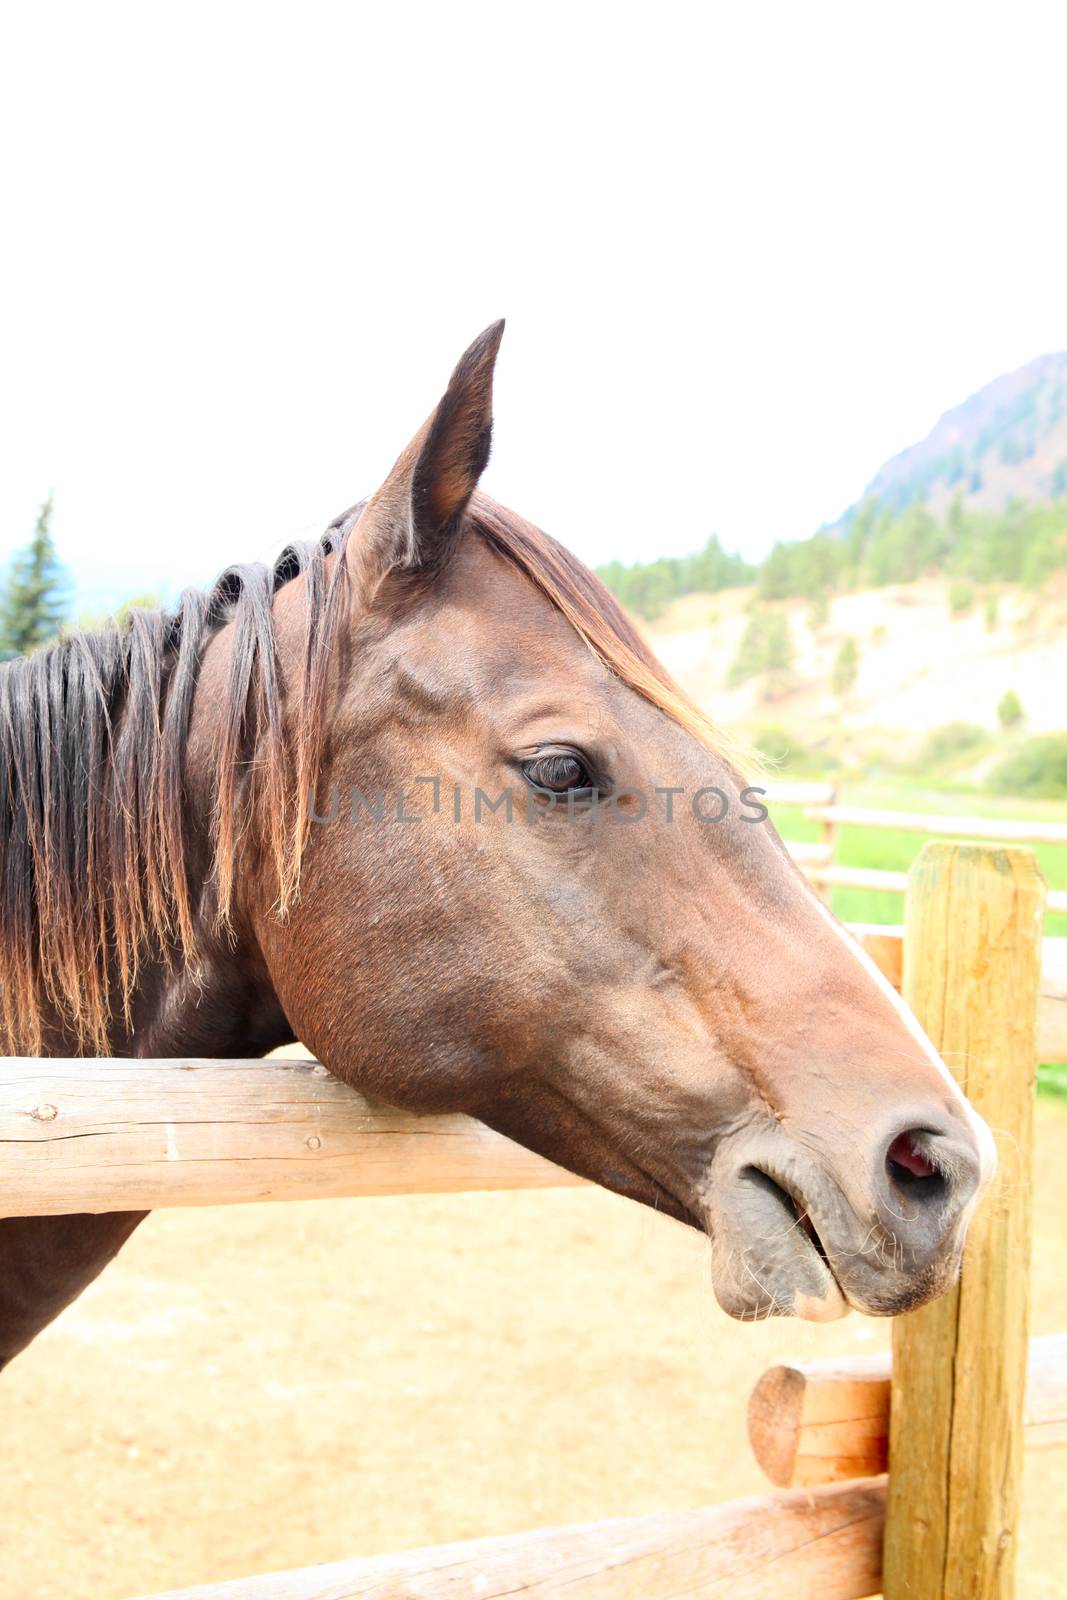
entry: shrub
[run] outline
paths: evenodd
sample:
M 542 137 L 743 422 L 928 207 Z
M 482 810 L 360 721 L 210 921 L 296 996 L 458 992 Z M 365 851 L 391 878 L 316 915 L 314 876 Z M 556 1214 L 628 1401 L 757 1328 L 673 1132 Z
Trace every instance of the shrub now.
M 848 693 L 854 686 L 858 677 L 859 655 L 858 647 L 854 638 L 849 637 L 844 640 L 834 663 L 831 676 L 831 686 L 834 693 L 840 696 Z
M 987 743 L 989 736 L 981 726 L 960 721 L 956 721 L 934 729 L 923 740 L 916 761 L 916 766 L 920 771 L 943 767 L 974 753 Z
M 1014 796 L 1057 799 L 1067 798 L 1067 731 L 1031 737 L 998 764 L 990 776 L 988 786 L 997 792 Z
M 997 711 L 998 721 L 1003 729 L 1007 730 L 1017 725 L 1023 720 L 1024 714 L 1022 704 L 1015 690 L 1008 689 L 998 702 Z
M 823 740 L 814 745 L 807 745 L 780 724 L 770 724 L 754 730 L 751 741 L 753 748 L 763 759 L 772 773 L 783 772 L 798 776 L 822 776 L 840 767 L 840 759 L 827 747 L 827 741 Z
M 991 632 L 996 628 L 998 620 L 998 595 L 991 592 L 986 596 L 984 610 L 986 630 Z
M 974 605 L 975 595 L 973 584 L 965 580 L 957 579 L 952 582 L 949 589 L 949 608 L 952 616 L 960 616 L 970 611 Z
M 803 760 L 804 754 L 803 747 L 784 728 L 773 726 L 762 729 L 756 736 L 753 742 L 756 750 L 771 764 L 778 769 L 784 769 L 795 765 L 798 759 Z

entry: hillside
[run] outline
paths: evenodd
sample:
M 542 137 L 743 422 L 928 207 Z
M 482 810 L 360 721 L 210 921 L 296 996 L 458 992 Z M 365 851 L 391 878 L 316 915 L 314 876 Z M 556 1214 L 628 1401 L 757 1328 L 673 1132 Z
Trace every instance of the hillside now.
M 1045 354 L 1013 372 L 1001 375 L 943 415 L 925 439 L 895 454 L 869 482 L 863 498 L 870 496 L 896 511 L 921 501 L 937 517 L 942 517 L 957 494 L 971 508 L 999 512 L 1014 499 L 1030 503 L 1053 499 L 1067 493 L 1067 351 Z
M 975 760 L 997 757 L 1011 740 L 1064 728 L 1067 719 L 1062 686 L 1067 682 L 1067 574 L 1060 573 L 1037 596 L 1018 585 L 996 585 L 961 612 L 952 610 L 952 582 L 940 577 L 837 595 L 821 613 L 802 601 L 780 601 L 758 609 L 784 619 L 789 666 L 773 674 L 757 672 L 731 685 L 731 675 L 752 617 L 752 588 L 676 599 L 645 631 L 658 656 L 686 689 L 724 725 L 753 735 L 778 726 L 815 754 L 866 764 L 914 759 L 929 734 L 952 723 L 971 723 L 989 736 L 985 749 L 975 746 Z M 997 706 L 1008 689 L 1017 693 L 1025 716 L 1010 736 L 999 733 Z M 841 693 L 833 688 L 834 667 L 849 639 L 856 648 L 855 682 Z

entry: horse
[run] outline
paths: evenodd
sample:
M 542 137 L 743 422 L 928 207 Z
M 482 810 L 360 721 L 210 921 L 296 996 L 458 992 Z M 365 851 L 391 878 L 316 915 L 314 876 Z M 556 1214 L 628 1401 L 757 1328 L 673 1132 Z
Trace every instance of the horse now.
M 564 546 L 478 489 L 491 447 L 493 370 L 504 324 L 493 324 L 463 354 L 439 403 L 375 494 L 337 518 L 320 540 L 290 546 L 274 564 L 230 567 L 209 592 L 186 591 L 172 612 L 134 610 L 123 626 L 70 635 L 0 669 L 0 1023 L 9 1055 L 254 1057 L 300 1039 L 345 1084 L 412 1113 L 464 1112 L 566 1168 L 708 1234 L 715 1297 L 734 1318 L 899 1313 L 943 1292 L 955 1280 L 968 1221 L 995 1165 L 992 1140 L 901 1000 L 794 866 L 731 742 L 673 681 L 609 592 Z M 145 1212 L 0 1220 L 0 1365 L 10 1360 L 105 1267 Z

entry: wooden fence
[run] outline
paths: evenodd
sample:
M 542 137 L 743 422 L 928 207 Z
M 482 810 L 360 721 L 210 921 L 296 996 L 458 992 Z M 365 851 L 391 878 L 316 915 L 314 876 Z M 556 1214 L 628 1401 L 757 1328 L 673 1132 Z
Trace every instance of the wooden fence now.
M 821 824 L 819 841 L 788 841 L 789 851 L 812 883 L 827 896 L 833 887 L 863 889 L 902 894 L 907 890 L 908 875 L 902 871 L 841 865 L 837 859 L 840 827 L 852 825 L 885 830 L 912 832 L 927 837 L 990 841 L 1006 844 L 1042 843 L 1067 845 L 1067 823 L 996 819 L 966 815 L 952 816 L 865 808 L 838 804 L 835 786 L 824 783 L 770 783 L 767 794 L 772 803 L 802 806 L 806 817 Z M 1047 890 L 1046 909 L 1050 912 L 1067 914 L 1067 890 Z
M 998 1134 L 1002 1171 L 972 1225 L 960 1287 L 942 1300 L 895 1322 L 893 1357 L 772 1369 L 751 1396 L 749 1426 L 754 1452 L 778 1492 L 730 1504 L 545 1530 L 175 1591 L 160 1600 L 463 1600 L 522 1595 L 576 1600 L 781 1600 L 781 1596 L 854 1600 L 884 1592 L 887 1600 L 1009 1599 L 1012 1594 L 1022 1450 L 1067 1444 L 1067 1339 L 1027 1341 L 1030 1121 L 1036 1060 L 1067 1059 L 1067 988 L 1059 940 L 1041 940 L 1043 886 L 1029 850 L 930 843 L 912 871 L 905 930 L 857 930 L 869 953 L 903 992 Z M 368 1102 L 307 1062 L 7 1060 L 0 1072 L 0 1214 L 23 1215 L 308 1197 L 531 1187 L 579 1181 L 464 1117 L 408 1117 Z

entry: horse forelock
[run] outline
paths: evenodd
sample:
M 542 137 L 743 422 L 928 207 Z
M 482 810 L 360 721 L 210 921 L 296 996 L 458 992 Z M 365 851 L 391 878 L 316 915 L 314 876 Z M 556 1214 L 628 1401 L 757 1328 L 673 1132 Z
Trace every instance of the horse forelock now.
M 759 759 L 747 746 L 726 734 L 669 675 L 631 619 L 600 579 L 562 544 L 516 514 L 479 493 L 474 496 L 469 514 L 472 525 L 496 552 L 515 564 L 566 618 L 609 672 L 692 734 L 709 749 L 744 769 L 759 769 Z

